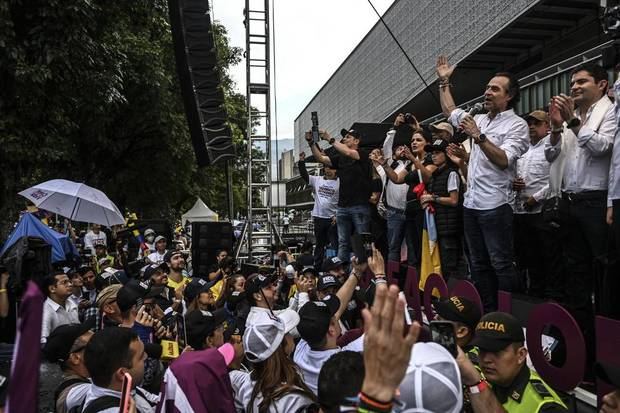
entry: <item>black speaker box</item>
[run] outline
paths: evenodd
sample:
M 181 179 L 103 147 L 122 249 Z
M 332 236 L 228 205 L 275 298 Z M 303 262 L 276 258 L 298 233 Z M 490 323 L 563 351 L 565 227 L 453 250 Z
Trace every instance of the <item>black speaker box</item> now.
M 232 251 L 233 239 L 233 231 L 232 224 L 228 222 L 192 222 L 192 259 L 193 275 L 203 278 L 207 277 L 209 268 L 216 263 L 216 254 L 218 250 L 225 249 L 230 252 Z

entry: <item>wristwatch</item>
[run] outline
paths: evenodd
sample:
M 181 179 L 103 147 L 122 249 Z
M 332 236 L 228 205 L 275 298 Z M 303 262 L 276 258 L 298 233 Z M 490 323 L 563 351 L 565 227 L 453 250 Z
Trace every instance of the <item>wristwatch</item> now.
M 437 202 L 439 198 L 440 197 L 436 194 L 433 194 L 432 196 L 432 200 L 434 203 L 438 203 Z
M 478 137 L 477 141 L 475 142 L 478 144 L 480 144 L 486 141 L 487 139 L 486 135 L 484 134 L 480 134 Z
M 568 128 L 572 128 L 577 127 L 581 125 L 581 121 L 579 118 L 575 117 L 574 117 L 567 122 L 567 126 Z

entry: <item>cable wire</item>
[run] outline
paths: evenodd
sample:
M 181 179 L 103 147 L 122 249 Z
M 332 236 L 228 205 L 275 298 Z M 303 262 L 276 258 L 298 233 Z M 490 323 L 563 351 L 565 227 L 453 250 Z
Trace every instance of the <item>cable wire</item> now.
M 423 83 L 425 88 L 435 101 L 439 105 L 441 105 L 439 100 L 432 90 L 416 67 L 412 60 L 406 52 L 387 24 L 381 15 L 377 10 L 373 4 L 371 0 L 368 0 L 368 2 L 386 29 L 402 52 L 409 62 Z
M 278 210 L 280 207 L 280 178 L 279 155 L 280 157 L 278 142 L 278 120 L 277 99 L 277 95 L 276 54 L 276 40 L 275 17 L 275 1 L 271 0 L 271 17 L 272 21 L 271 28 L 272 32 L 273 56 L 273 76 L 274 104 L 275 141 L 276 157 L 276 186 L 277 184 L 276 193 Z M 278 227 L 281 227 L 281 215 L 279 210 L 277 216 Z

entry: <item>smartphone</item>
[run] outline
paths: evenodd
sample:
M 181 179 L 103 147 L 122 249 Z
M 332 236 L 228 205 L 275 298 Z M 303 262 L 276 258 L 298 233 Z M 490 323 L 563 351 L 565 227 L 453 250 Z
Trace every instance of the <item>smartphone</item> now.
M 372 245 L 374 241 L 374 236 L 370 233 L 361 233 L 362 241 L 364 249 L 366 253 L 367 257 L 371 257 L 373 253 L 372 249 Z
M 311 112 L 311 118 L 312 126 L 311 131 L 312 133 L 313 143 L 318 144 L 320 140 L 319 129 L 319 125 L 318 116 L 317 112 Z
M 183 350 L 187 345 L 187 334 L 185 320 L 183 315 L 179 314 L 176 318 L 176 322 L 177 340 L 180 349 Z
M 121 395 L 120 412 L 123 413 L 129 413 L 129 403 L 131 396 L 132 382 L 132 378 L 130 374 L 126 372 L 124 375 L 124 379 L 122 385 Z
M 351 236 L 351 245 L 353 252 L 359 263 L 366 263 L 368 256 L 364 247 L 363 239 L 362 234 L 356 233 Z
M 431 321 L 430 326 L 432 341 L 442 346 L 448 350 L 453 357 L 457 358 L 458 352 L 455 334 L 454 330 L 454 326 L 451 322 L 447 321 Z

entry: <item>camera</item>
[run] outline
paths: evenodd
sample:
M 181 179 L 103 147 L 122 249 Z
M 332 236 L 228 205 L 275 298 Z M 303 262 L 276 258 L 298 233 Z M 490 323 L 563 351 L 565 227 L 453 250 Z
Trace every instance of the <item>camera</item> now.
M 316 111 L 315 112 L 311 112 L 311 118 L 312 126 L 311 130 L 313 141 L 313 143 L 318 144 L 320 140 L 319 130 L 319 126 L 318 115 Z

